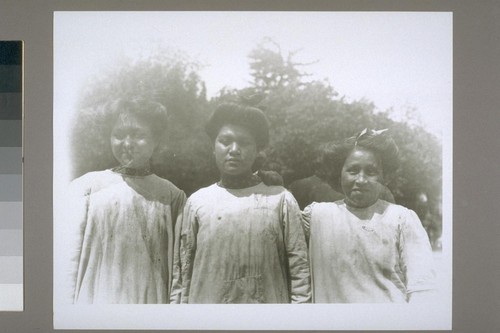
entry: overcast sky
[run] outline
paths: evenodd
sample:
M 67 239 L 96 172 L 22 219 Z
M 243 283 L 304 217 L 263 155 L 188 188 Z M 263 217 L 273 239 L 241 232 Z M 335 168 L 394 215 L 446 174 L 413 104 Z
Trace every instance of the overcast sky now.
M 147 55 L 159 46 L 180 50 L 205 65 L 199 73 L 206 84 L 208 96 L 214 96 L 222 87 L 239 88 L 246 87 L 251 79 L 247 55 L 266 36 L 280 44 L 283 53 L 301 49 L 294 60 L 305 62 L 318 61 L 305 69 L 312 75 L 310 79 L 328 79 L 338 93 L 349 101 L 364 98 L 374 103 L 378 110 L 394 109 L 394 119 L 403 119 L 406 109 L 416 109 L 416 115 L 430 131 L 440 138 L 451 133 L 452 95 L 452 13 L 410 12 L 56 12 L 54 20 L 54 128 L 56 150 L 67 151 L 64 137 L 83 81 L 112 66 L 120 59 Z

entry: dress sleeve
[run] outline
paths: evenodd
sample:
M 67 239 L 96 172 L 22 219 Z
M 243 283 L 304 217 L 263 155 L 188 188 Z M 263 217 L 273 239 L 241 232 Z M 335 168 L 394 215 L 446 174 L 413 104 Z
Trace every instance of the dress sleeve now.
M 173 212 L 172 216 L 174 228 L 174 237 L 172 273 L 172 283 L 170 297 L 170 304 L 176 304 L 180 303 L 180 296 L 182 288 L 181 284 L 181 278 L 180 247 L 180 238 L 182 222 L 183 211 L 186 203 L 186 197 L 185 192 L 181 191 L 178 197 L 173 206 Z
M 291 303 L 306 303 L 310 302 L 311 298 L 310 275 L 307 252 L 307 247 L 302 222 L 300 209 L 292 194 L 286 191 L 283 210 L 284 228 L 284 238 L 289 270 L 290 295 Z
M 177 225 L 178 221 L 180 223 L 182 216 L 183 210 L 185 206 L 186 202 L 186 196 L 184 192 L 180 190 L 179 189 L 179 193 L 177 197 L 173 206 L 173 211 L 174 213 L 172 217 L 174 220 L 174 225 Z
M 90 194 L 90 186 L 83 177 L 73 181 L 69 186 L 68 191 L 67 203 L 61 216 L 60 226 L 64 236 L 61 240 L 62 264 L 62 287 L 64 303 L 74 303 L 77 295 L 78 281 L 78 273 L 80 264 L 83 239 L 87 222 L 87 218 Z
M 316 203 L 314 202 L 309 205 L 305 207 L 301 214 L 302 219 L 302 224 L 307 242 L 309 242 L 310 234 L 310 230 L 312 215 L 313 208 Z
M 185 206 L 182 214 L 176 226 L 176 231 L 177 239 L 174 251 L 174 265 L 172 289 L 170 301 L 172 304 L 179 303 L 189 303 L 189 295 L 193 269 L 193 263 L 196 250 L 196 239 L 198 227 L 198 223 L 196 215 L 196 211 L 191 199 L 188 199 Z
M 400 244 L 400 255 L 403 271 L 406 277 L 406 286 L 408 294 L 419 291 L 431 290 L 435 288 L 435 272 L 432 251 L 428 237 L 416 213 L 411 210 L 407 210 L 406 216 L 403 220 L 401 225 Z

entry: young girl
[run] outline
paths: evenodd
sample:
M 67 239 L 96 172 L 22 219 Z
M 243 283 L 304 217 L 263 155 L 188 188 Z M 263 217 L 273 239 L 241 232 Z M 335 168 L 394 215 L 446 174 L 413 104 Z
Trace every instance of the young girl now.
M 266 116 L 258 109 L 234 103 L 226 103 L 218 107 L 207 124 L 207 132 L 214 145 L 215 160 L 220 173 L 220 181 L 208 187 L 198 190 L 187 201 L 182 220 L 182 232 L 175 257 L 176 269 L 172 294 L 172 302 L 189 303 L 301 303 L 310 301 L 309 271 L 305 238 L 301 224 L 300 210 L 292 195 L 281 186 L 267 186 L 251 171 L 259 151 L 268 144 L 269 131 Z
M 384 175 L 395 170 L 398 164 L 398 149 L 392 138 L 382 131 L 363 130 L 359 135 L 348 139 L 336 146 L 332 168 L 341 172 L 336 177 L 340 182 L 346 199 L 330 203 L 313 203 L 304 210 L 305 231 L 308 235 L 313 297 L 314 303 L 361 303 L 406 302 L 429 298 L 434 283 L 433 257 L 428 237 L 417 215 L 407 208 L 378 199 L 383 187 Z
M 139 99 L 129 100 L 120 99 L 105 106 L 110 124 L 110 146 L 118 166 L 109 170 L 90 172 L 74 180 L 70 185 L 69 209 L 66 223 L 70 231 L 67 235 L 67 252 L 68 299 L 75 303 L 168 303 L 171 284 L 174 234 L 177 216 L 182 210 L 186 199 L 185 194 L 170 182 L 153 174 L 150 167 L 150 160 L 166 127 L 167 114 L 165 108 L 157 103 Z

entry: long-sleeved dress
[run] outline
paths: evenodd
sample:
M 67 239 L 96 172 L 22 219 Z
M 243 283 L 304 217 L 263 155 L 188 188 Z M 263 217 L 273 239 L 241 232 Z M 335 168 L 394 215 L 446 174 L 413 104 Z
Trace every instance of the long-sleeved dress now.
M 78 303 L 127 303 L 131 304 L 146 303 L 169 303 L 173 260 L 174 229 L 177 217 L 181 212 L 186 200 L 185 194 L 170 182 L 153 174 L 145 176 L 128 176 L 108 170 L 88 173 L 72 182 L 70 191 L 66 239 L 67 260 L 66 275 L 68 280 L 67 293 L 68 300 Z
M 172 292 L 173 302 L 190 303 L 300 303 L 310 301 L 310 284 L 306 242 L 301 222 L 300 210 L 292 195 L 281 186 L 268 186 L 261 184 L 243 189 L 226 189 L 215 184 L 197 191 L 188 200 L 183 213 L 181 237 L 178 251 L 175 256 L 174 288 Z
M 434 289 L 434 272 L 432 252 L 427 234 L 416 214 L 407 208 L 380 200 L 370 207 L 358 209 L 350 207 L 341 200 L 333 203 L 313 203 L 304 209 L 303 218 L 309 242 L 309 249 L 313 298 L 313 303 L 362 303 L 407 302 L 411 293 Z

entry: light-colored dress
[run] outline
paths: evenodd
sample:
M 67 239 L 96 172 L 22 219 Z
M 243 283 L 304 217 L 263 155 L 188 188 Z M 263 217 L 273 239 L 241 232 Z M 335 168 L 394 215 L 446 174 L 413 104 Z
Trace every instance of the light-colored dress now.
M 173 302 L 194 303 L 301 303 L 310 301 L 310 284 L 306 242 L 301 223 L 301 213 L 293 196 L 281 186 L 268 186 L 261 184 L 243 189 L 226 189 L 215 184 L 194 193 L 187 201 L 183 214 L 180 247 L 175 259 L 174 288 L 172 292 Z
M 88 173 L 72 182 L 70 186 L 69 214 L 67 222 L 69 225 L 66 244 L 68 263 L 67 275 L 69 280 L 68 296 L 74 303 L 169 303 L 169 293 L 171 285 L 174 232 L 177 216 L 181 212 L 186 200 L 185 194 L 170 182 L 155 175 L 139 176 L 127 176 L 108 170 Z
M 333 203 L 314 203 L 305 208 L 303 215 L 304 225 L 309 242 L 309 249 L 313 298 L 314 303 L 362 303 L 407 302 L 410 294 L 417 291 L 434 289 L 434 273 L 432 252 L 427 234 L 416 214 L 407 208 L 380 200 L 370 207 L 360 209 L 349 207 L 341 200 Z

